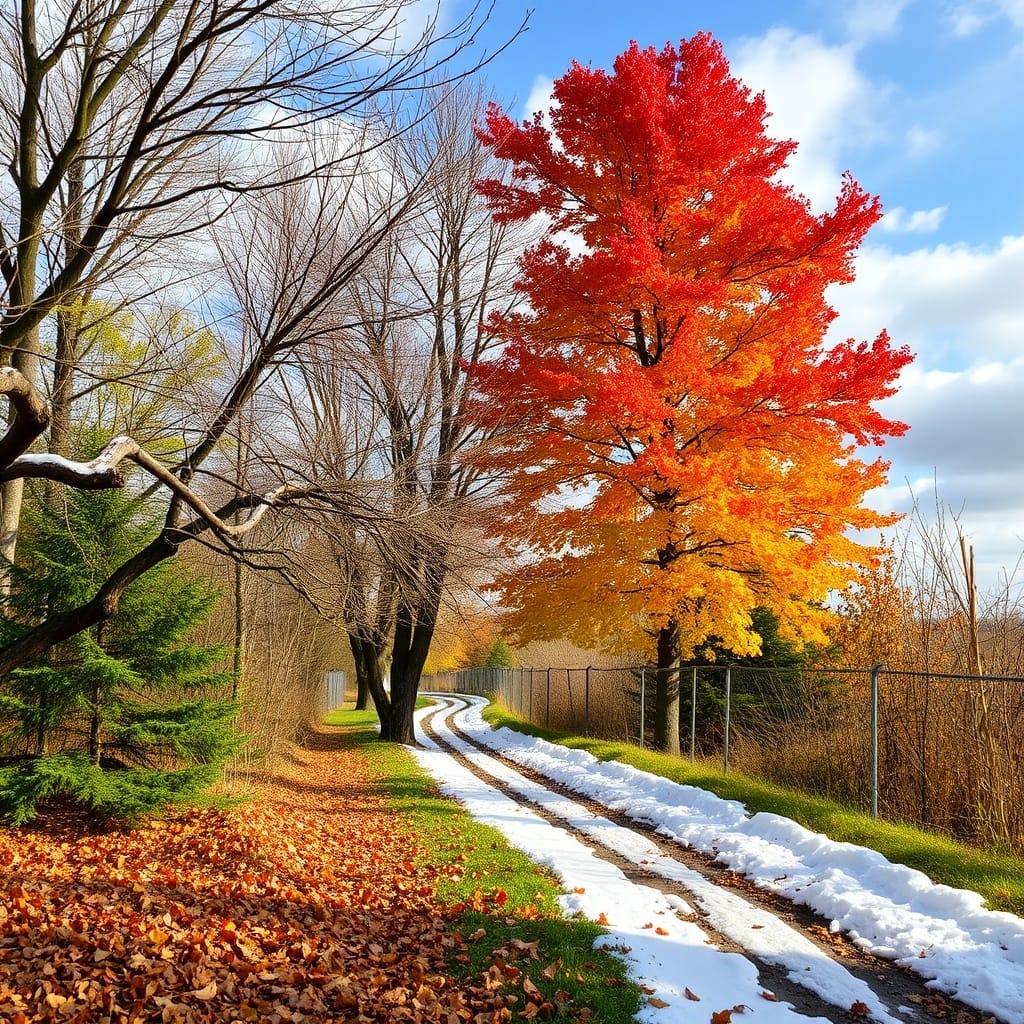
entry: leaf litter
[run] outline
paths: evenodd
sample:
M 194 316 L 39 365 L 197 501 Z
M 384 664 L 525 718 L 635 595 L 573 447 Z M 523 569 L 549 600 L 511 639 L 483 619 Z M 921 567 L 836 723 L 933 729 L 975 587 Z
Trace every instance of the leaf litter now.
M 35 1021 L 186 1024 L 213 1021 L 305 1022 L 332 1020 L 479 1023 L 511 1020 L 517 996 L 488 978 L 457 981 L 446 966 L 464 945 L 454 912 L 434 901 L 434 883 L 447 869 L 416 864 L 417 839 L 401 832 L 383 797 L 371 790 L 363 755 L 351 750 L 298 750 L 273 779 L 258 788 L 255 799 L 230 810 L 183 810 L 130 829 L 94 830 L 85 817 L 55 805 L 32 827 L 0 831 L 0 1021 L 21 1024 Z M 528 994 L 523 1001 L 528 1016 L 548 1015 Z

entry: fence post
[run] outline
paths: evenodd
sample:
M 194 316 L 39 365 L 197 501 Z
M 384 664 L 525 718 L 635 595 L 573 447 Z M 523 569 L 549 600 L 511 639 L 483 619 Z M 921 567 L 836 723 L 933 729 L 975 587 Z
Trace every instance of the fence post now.
M 549 666 L 546 671 L 546 705 L 545 726 L 550 728 L 550 702 L 551 680 L 551 669 Z
M 590 676 L 591 668 L 588 664 L 585 671 L 585 702 L 584 725 L 584 736 L 590 737 Z
M 883 665 L 877 664 L 871 667 L 871 701 L 870 724 L 871 744 L 870 763 L 871 807 L 871 818 L 877 821 L 878 815 L 878 716 L 879 694 L 879 678 Z
M 645 740 L 645 678 L 646 666 L 642 665 L 641 670 L 640 693 L 639 722 L 639 746 L 643 749 Z
M 697 665 L 692 666 L 692 687 L 691 710 L 690 747 L 690 758 L 691 762 L 695 762 L 695 745 L 696 723 L 697 693 Z
M 729 770 L 729 744 L 730 728 L 731 706 L 731 666 L 727 666 L 725 678 L 725 713 L 723 753 L 724 773 L 727 774 Z

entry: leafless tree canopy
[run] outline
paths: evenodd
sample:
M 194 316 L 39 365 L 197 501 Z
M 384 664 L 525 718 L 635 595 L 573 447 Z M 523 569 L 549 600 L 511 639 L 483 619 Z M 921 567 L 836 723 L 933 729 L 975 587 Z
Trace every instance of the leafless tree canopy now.
M 241 540 L 266 532 L 265 512 L 287 505 L 370 525 L 379 522 L 380 479 L 387 479 L 391 523 L 408 518 L 425 479 L 439 506 L 465 492 L 452 473 L 454 380 L 479 311 L 426 347 L 428 385 L 397 402 L 383 362 L 367 340 L 388 311 L 365 296 L 380 262 L 396 262 L 395 234 L 436 208 L 440 168 L 455 159 L 456 143 L 424 134 L 454 82 L 479 68 L 489 54 L 464 52 L 488 13 L 477 7 L 450 30 L 414 1 L 314 4 L 276 1 L 209 3 L 9 0 L 0 9 L 0 145 L 7 176 L 0 193 L 0 269 L 2 293 L 0 390 L 9 398 L 8 430 L 0 442 L 0 482 L 4 482 L 1 551 L 13 560 L 24 480 L 33 478 L 80 488 L 123 486 L 125 465 L 134 464 L 168 500 L 164 528 L 153 542 L 118 569 L 85 607 L 40 622 L 27 636 L 0 652 L 0 674 L 26 663 L 55 643 L 112 615 L 125 586 L 189 539 L 241 554 Z M 152 445 L 123 433 L 116 422 L 98 423 L 112 439 L 98 456 L 80 457 L 70 439 L 115 384 L 127 390 L 138 423 L 147 419 Z M 383 453 L 374 417 L 409 417 L 423 414 L 422 438 Z M 302 444 L 306 413 L 329 418 L 350 447 L 327 453 Z M 385 405 L 364 402 L 355 421 L 340 410 L 333 386 L 366 388 L 366 371 L 375 358 L 373 383 Z M 95 332 L 127 311 L 133 319 L 114 342 L 126 353 L 114 369 Z M 409 445 L 428 435 L 446 438 L 430 470 L 411 472 Z M 182 368 L 201 349 L 213 338 L 221 356 L 190 377 Z M 325 350 L 352 356 L 351 367 L 320 371 Z M 271 385 L 297 405 L 282 411 L 260 398 Z M 174 328 L 142 332 L 142 321 Z

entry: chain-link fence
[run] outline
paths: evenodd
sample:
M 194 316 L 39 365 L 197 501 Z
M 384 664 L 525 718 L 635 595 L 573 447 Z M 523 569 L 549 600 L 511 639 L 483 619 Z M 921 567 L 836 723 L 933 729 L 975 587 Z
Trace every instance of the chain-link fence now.
M 500 701 L 515 714 L 535 724 L 563 731 L 650 746 L 678 745 L 682 756 L 717 761 L 725 771 L 735 769 L 897 821 L 915 822 L 976 842 L 998 842 L 1024 849 L 1024 679 L 1012 677 L 973 677 L 874 669 L 759 668 L 717 665 L 688 667 L 662 675 L 654 667 L 586 668 L 489 668 L 464 670 L 423 679 L 423 690 L 484 694 Z

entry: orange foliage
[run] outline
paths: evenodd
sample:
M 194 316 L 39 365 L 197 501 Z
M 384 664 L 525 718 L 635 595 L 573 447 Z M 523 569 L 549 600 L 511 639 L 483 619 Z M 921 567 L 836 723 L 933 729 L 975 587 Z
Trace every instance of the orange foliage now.
M 424 675 L 453 671 L 473 665 L 482 665 L 498 634 L 496 615 L 486 608 L 442 606 L 424 669 Z
M 886 481 L 887 463 L 857 459 L 855 450 L 906 430 L 872 406 L 894 392 L 898 372 L 913 357 L 881 334 L 872 342 L 824 343 L 834 313 L 823 296 L 827 286 L 852 280 L 855 249 L 880 214 L 880 203 L 845 176 L 834 209 L 820 215 L 776 177 L 795 147 L 766 137 L 764 101 L 731 76 L 720 46 L 705 34 L 657 52 L 632 45 L 609 73 L 575 64 L 555 85 L 549 128 L 541 115 L 519 126 L 492 104 L 480 136 L 487 147 L 512 164 L 511 183 L 491 178 L 479 184 L 499 221 L 545 220 L 547 233 L 521 260 L 519 286 L 529 308 L 492 318 L 490 327 L 506 343 L 501 358 L 476 370 L 477 415 L 498 437 L 483 457 L 502 479 L 503 532 L 523 557 L 499 582 L 523 639 L 565 628 L 573 642 L 638 647 L 651 630 L 674 629 L 683 655 L 714 635 L 738 655 L 757 653 L 748 611 L 758 605 L 773 609 L 788 637 L 824 642 L 820 602 L 830 590 L 842 589 L 876 554 L 849 534 L 892 521 L 864 507 L 864 494 Z
M 893 556 L 889 555 L 862 576 L 859 586 L 845 595 L 843 605 L 835 620 L 833 638 L 839 648 L 844 664 L 853 667 L 867 666 L 884 663 L 891 668 L 916 668 L 913 639 L 915 616 L 912 595 L 897 577 L 898 567 Z

